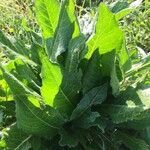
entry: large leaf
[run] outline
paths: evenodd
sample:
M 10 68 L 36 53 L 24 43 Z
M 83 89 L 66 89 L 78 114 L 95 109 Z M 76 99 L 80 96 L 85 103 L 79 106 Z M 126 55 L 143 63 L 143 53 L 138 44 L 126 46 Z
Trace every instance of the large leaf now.
M 119 52 L 118 54 L 119 62 L 121 68 L 123 72 L 124 72 L 128 71 L 131 67 L 131 61 L 129 55 L 129 54 L 125 45 L 125 38 L 123 41 L 122 47 Z
M 150 147 L 150 127 L 146 127 L 148 128 L 145 128 L 142 134 L 142 136 L 144 139 L 149 145 Z
M 96 50 L 93 54 L 89 61 L 88 62 L 86 66 L 84 64 L 83 68 L 84 67 L 83 69 L 85 69 L 83 77 L 83 93 L 84 93 L 93 88 L 94 87 L 95 87 L 101 84 L 102 82 L 102 75 L 100 63 L 100 59 L 101 59 L 98 51 Z
M 104 3 L 101 3 L 99 9 L 98 8 L 99 13 L 98 22 L 97 20 L 96 28 L 96 32 L 93 38 L 88 42 L 89 50 L 86 56 L 86 58 L 90 58 L 92 54 L 95 50 L 95 49 L 99 48 L 100 55 L 101 54 L 103 54 L 113 50 L 114 49 L 119 50 L 122 43 L 122 32 L 119 28 L 118 24 L 115 18 L 115 17 L 106 6 Z
M 39 24 L 43 32 L 43 34 L 44 38 L 48 38 L 53 36 L 58 23 L 58 21 L 60 10 L 60 5 L 58 1 L 56 0 L 36 0 L 35 4 L 36 12 L 36 16 Z
M 35 93 L 32 90 L 32 92 L 28 89 L 18 80 L 12 75 L 5 70 L 3 68 L 3 72 L 5 79 L 9 85 L 13 93 L 15 101 L 16 101 L 16 111 L 17 123 L 18 127 L 31 134 L 49 135 L 50 133 L 50 136 L 54 135 L 55 133 L 59 128 L 59 127 L 63 122 L 63 120 L 59 113 L 51 107 L 45 106 L 45 108 L 40 108 L 40 96 L 39 96 Z M 31 122 L 33 123 L 31 127 Z
M 85 94 L 85 95 L 78 104 L 76 108 L 74 110 L 71 116 L 71 120 L 72 120 L 79 117 L 87 110 L 93 105 L 101 104 L 106 98 L 107 96 L 107 84 L 104 84 L 104 85 L 94 88 Z
M 116 138 L 119 140 L 121 140 L 124 145 L 128 148 L 132 150 L 149 150 L 150 147 L 149 146 L 146 142 L 141 139 L 136 138 L 132 136 L 131 136 L 119 131 L 118 130 L 115 134 Z
M 147 89 L 138 89 L 131 87 L 129 87 L 129 88 L 120 94 L 117 99 L 115 99 L 114 103 L 110 104 L 107 104 L 101 105 L 100 113 L 101 112 L 108 114 L 110 114 L 109 115 L 113 122 L 118 124 L 119 123 L 135 120 L 141 120 L 145 118 L 148 118 L 150 114 L 150 98 L 149 94 L 150 92 L 149 88 Z
M 24 59 L 28 59 L 29 57 L 30 51 L 28 49 L 25 45 L 23 41 L 18 39 L 19 40 L 17 40 L 12 37 L 10 37 L 6 36 L 0 29 L 0 44 L 1 44 L 6 47 L 6 48 L 8 52 L 7 56 L 11 58 L 12 60 L 12 56 L 20 56 L 24 58 Z
M 73 122 L 74 125 L 83 129 L 87 129 L 93 126 L 98 126 L 97 121 L 99 117 L 100 119 L 100 116 L 98 112 L 92 112 L 89 108 L 79 119 L 75 120 L 74 124 Z
M 1 44 L 6 47 L 7 57 L 10 57 L 8 58 L 13 59 L 17 57 L 18 59 L 18 57 L 23 59 L 26 62 L 32 65 L 36 66 L 37 64 L 33 61 L 29 59 L 30 54 L 31 50 L 30 52 L 29 50 L 25 45 L 23 42 L 24 41 L 18 40 L 16 41 L 15 39 L 11 40 L 0 30 L 0 44 Z
M 46 104 L 51 106 L 55 108 L 60 111 L 63 116 L 67 117 L 69 112 L 73 109 L 73 105 L 72 103 L 66 94 L 66 90 L 65 92 L 64 90 L 61 85 L 62 85 L 62 74 L 60 66 L 59 66 L 55 64 L 51 63 L 47 57 L 46 57 L 42 60 L 43 62 L 41 76 L 42 74 L 42 85 L 41 92 L 44 99 L 44 101 Z
M 150 126 L 150 122 L 149 124 L 150 120 L 150 115 L 145 115 L 145 112 L 144 112 L 140 114 L 146 116 L 139 120 L 134 120 L 126 122 L 119 124 L 119 127 L 124 128 L 124 127 L 130 129 L 128 128 L 132 129 L 141 130 L 146 128 Z M 147 110 L 147 114 L 150 114 L 150 110 L 149 113 Z
M 44 47 L 43 49 L 42 45 L 37 44 L 37 42 L 33 43 L 35 42 L 33 42 L 30 49 L 31 53 L 31 58 L 30 56 L 31 60 L 33 60 L 37 65 L 38 63 L 38 67 L 42 66 L 41 65 L 40 54 L 44 51 Z M 40 67 L 40 69 L 41 69 L 41 68 Z
M 18 58 L 15 59 L 10 61 L 4 66 L 4 67 L 8 69 L 10 73 L 11 72 L 14 75 L 21 81 L 31 88 L 36 89 L 34 90 L 39 91 L 39 87 L 41 83 L 40 82 L 38 78 L 38 76 L 36 72 L 36 67 L 34 66 L 29 65 L 28 63 L 23 61 L 22 59 Z
M 69 146 L 70 148 L 73 147 L 77 146 L 78 142 L 79 142 L 79 138 L 77 134 L 77 132 L 70 131 L 72 132 L 62 129 L 59 131 L 60 136 L 61 134 L 61 140 L 60 138 L 59 145 L 62 146 Z
M 80 61 L 84 56 L 85 50 L 84 52 L 85 44 L 85 39 L 81 36 L 79 36 L 72 39 L 69 44 L 67 53 L 65 61 L 65 67 L 63 70 L 63 78 L 59 93 L 58 94 L 55 99 L 55 104 L 61 113 L 65 114 L 70 117 L 71 114 L 78 101 L 78 97 L 77 97 L 81 88 L 81 80 L 82 74 L 80 69 L 79 71 L 79 65 Z
M 46 55 L 43 59 L 42 57 L 42 69 L 41 73 L 42 81 L 41 93 L 45 103 L 48 105 L 52 106 L 53 108 L 54 103 L 54 99 L 58 92 L 59 92 L 61 83 L 62 81 L 62 75 L 61 70 L 59 66 L 54 64 L 50 62 L 47 56 Z
M 67 55 L 65 61 L 64 75 L 63 80 L 62 87 L 69 98 L 74 105 L 76 105 L 76 99 L 75 101 L 76 96 L 79 92 L 81 88 L 81 83 L 82 73 L 79 67 L 80 62 L 84 56 L 86 48 L 85 47 L 85 41 L 84 37 L 80 36 L 73 38 L 70 42 L 68 48 Z
M 82 75 L 80 70 L 78 69 L 80 61 L 84 56 L 85 40 L 82 36 L 80 38 L 80 36 L 75 38 L 70 41 L 66 57 L 65 66 L 63 69 L 58 65 L 51 63 L 47 57 L 43 58 L 42 59 L 42 73 L 41 71 L 42 78 L 42 82 L 43 84 L 41 90 L 43 98 L 44 96 L 45 103 L 58 109 L 65 117 L 71 114 L 72 111 L 77 102 L 76 99 L 76 95 L 77 97 L 79 91 L 81 88 L 81 79 Z
M 11 126 L 9 131 L 8 132 L 8 137 L 6 137 L 6 143 L 7 149 L 18 150 L 29 150 L 31 147 L 30 138 L 31 140 L 32 136 L 27 134 L 22 131 L 23 130 L 18 129 L 16 124 L 15 124 Z
M 0 43 L 4 45 L 5 46 L 6 46 L 10 49 L 16 51 L 18 50 L 16 48 L 11 41 L 5 36 L 7 35 L 3 35 L 5 34 L 0 30 Z
M 119 88 L 120 90 L 118 77 L 117 75 L 116 60 L 116 51 L 114 50 L 112 51 L 102 55 L 101 58 L 101 64 L 102 66 L 101 73 L 103 77 L 110 77 L 110 84 L 112 88 L 112 94 L 115 96 L 119 94 Z
M 57 62 L 57 58 L 61 53 L 65 52 L 68 46 L 68 44 L 72 36 L 74 29 L 74 22 L 76 18 L 75 19 L 74 12 L 74 4 L 72 0 L 64 0 L 66 1 L 62 1 L 61 11 L 60 11 L 58 24 L 56 29 L 52 43 L 52 44 L 49 49 L 47 46 L 47 52 L 49 56 L 51 61 L 56 63 Z

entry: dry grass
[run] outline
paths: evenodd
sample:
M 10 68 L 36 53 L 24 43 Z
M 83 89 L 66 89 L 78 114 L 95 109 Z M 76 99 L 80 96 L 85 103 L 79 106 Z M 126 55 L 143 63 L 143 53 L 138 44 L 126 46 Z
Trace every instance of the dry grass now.
M 31 0 L 1 0 L 0 3 L 0 29 L 5 31 L 6 32 L 10 34 L 22 34 L 20 33 L 22 29 L 21 25 L 23 21 L 32 22 L 34 22 L 34 17 L 32 11 L 32 4 L 33 4 Z

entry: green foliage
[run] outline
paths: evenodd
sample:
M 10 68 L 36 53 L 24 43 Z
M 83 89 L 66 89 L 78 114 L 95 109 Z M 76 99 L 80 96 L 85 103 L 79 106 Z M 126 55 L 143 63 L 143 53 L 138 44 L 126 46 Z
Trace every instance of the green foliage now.
M 150 3 L 148 0 L 144 0 L 141 5 L 134 10 L 133 13 L 132 13 L 126 17 L 125 18 L 123 24 L 123 28 L 126 34 L 127 43 L 129 51 L 130 50 L 134 50 L 139 48 L 143 49 L 146 53 L 150 52 L 150 48 L 149 39 L 150 37 L 149 32 L 150 28 L 149 23 Z
M 34 7 L 33 6 L 33 1 L 31 0 L 6 0 L 8 1 L 1 0 L 0 3 L 0 29 L 5 32 L 11 35 L 15 36 L 15 38 L 21 39 L 25 41 L 27 42 L 25 43 L 31 42 L 30 35 L 31 34 L 27 32 L 28 28 L 27 26 L 30 26 L 31 30 L 32 29 L 38 30 L 37 23 L 36 23 L 33 11 Z
M 0 35 L 0 43 L 7 53 L 8 61 L 1 63 L 0 82 L 1 91 L 0 96 L 0 126 L 1 132 L 0 149 L 8 149 L 24 150 L 58 149 L 97 150 L 101 149 L 114 150 L 119 149 L 144 150 L 148 150 L 150 147 L 149 143 L 150 139 L 149 135 L 150 107 L 150 75 L 149 77 L 150 66 L 149 55 L 143 58 L 140 63 L 136 58 L 136 62 L 131 59 L 125 45 L 124 35 L 118 24 L 118 17 L 103 3 L 99 5 L 95 30 L 95 34 L 87 40 L 80 32 L 74 10 L 75 6 L 73 1 L 67 0 L 61 2 L 55 1 L 47 2 L 49 1 L 36 0 L 35 4 L 36 12 L 36 16 L 42 31 L 42 37 L 31 30 L 29 31 L 32 36 L 32 41 L 31 45 L 27 47 L 24 41 L 11 38 L 11 41 L 1 30 Z M 123 10 L 117 10 L 118 13 Z M 134 65 L 130 65 L 133 61 Z

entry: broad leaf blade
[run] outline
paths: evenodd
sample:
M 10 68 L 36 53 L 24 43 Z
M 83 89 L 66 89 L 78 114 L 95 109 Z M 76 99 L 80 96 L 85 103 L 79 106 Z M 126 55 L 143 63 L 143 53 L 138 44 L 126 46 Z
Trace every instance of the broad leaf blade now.
M 20 40 L 15 41 L 17 40 L 15 39 L 14 39 L 11 37 L 13 40 L 10 40 L 0 29 L 0 43 L 7 48 L 10 53 L 14 55 L 19 55 L 23 56 L 27 59 L 29 57 L 29 53 L 30 53 L 27 48 L 26 48 L 24 43 Z
M 107 84 L 104 84 L 104 85 L 94 88 L 87 93 L 85 95 L 78 104 L 76 108 L 74 110 L 71 116 L 71 120 L 75 119 L 79 117 L 87 110 L 93 105 L 101 104 L 106 98 L 107 96 Z
M 43 35 L 45 39 L 53 36 L 58 23 L 58 21 L 60 10 L 60 5 L 58 1 L 56 0 L 36 0 L 35 4 L 36 12 L 36 16 L 40 26 L 43 32 Z
M 100 61 L 101 58 L 100 57 L 99 51 L 97 49 L 93 54 L 89 61 L 88 60 L 86 67 L 84 64 L 83 68 L 84 67 L 83 69 L 85 69 L 83 76 L 83 93 L 85 93 L 94 87 L 95 87 L 101 84 L 102 82 L 102 73 L 101 69 L 102 69 L 100 65 L 101 64 Z
M 117 77 L 116 59 L 116 51 L 114 50 L 112 51 L 102 55 L 101 57 L 101 61 L 102 67 L 101 73 L 103 77 L 110 77 L 110 84 L 112 88 L 112 94 L 115 96 L 119 94 L 119 88 L 120 90 L 118 76 Z
M 117 139 L 122 141 L 125 145 L 127 148 L 134 150 L 149 150 L 150 147 L 149 146 L 144 140 L 136 138 L 132 136 L 131 136 L 119 131 L 118 130 L 115 134 L 115 135 Z
M 75 133 L 62 129 L 59 131 L 60 136 L 61 134 L 61 140 L 60 138 L 59 145 L 62 146 L 67 146 L 71 148 L 72 147 L 74 147 L 78 145 L 79 139 L 78 135 Z
M 115 18 L 114 14 L 111 13 L 109 9 L 108 9 L 104 3 L 101 3 L 99 9 L 99 15 L 98 20 L 96 26 L 96 33 L 92 39 L 88 42 L 89 50 L 86 56 L 86 58 L 90 58 L 92 54 L 95 50 L 95 49 L 99 48 L 100 55 L 101 54 L 103 54 L 113 50 L 114 49 L 119 50 L 122 43 L 122 36 L 123 38 L 122 32 L 119 28 L 118 24 Z
M 70 41 L 68 48 L 67 55 L 65 61 L 64 77 L 63 80 L 62 87 L 69 98 L 73 104 L 75 106 L 77 102 L 76 100 L 76 96 L 77 96 L 81 88 L 81 83 L 82 73 L 79 67 L 80 62 L 84 56 L 86 48 L 85 47 L 85 38 L 81 36 L 78 36 Z
M 87 129 L 93 126 L 97 126 L 96 125 L 98 126 L 96 121 L 99 117 L 100 119 L 100 116 L 98 112 L 92 112 L 90 109 L 86 111 L 79 119 L 75 120 L 74 124 L 73 122 L 74 125 L 83 129 Z
M 66 0 L 62 2 L 61 11 L 60 11 L 58 24 L 56 29 L 52 43 L 52 46 L 49 48 L 47 48 L 47 52 L 51 61 L 56 63 L 57 62 L 57 58 L 61 53 L 65 52 L 68 46 L 68 44 L 72 36 L 74 27 L 74 23 L 75 19 L 74 12 L 71 8 L 75 5 L 74 4 L 72 0 Z
M 48 58 L 46 56 L 41 60 L 43 61 L 42 68 L 42 73 L 41 71 L 42 79 L 42 85 L 41 92 L 44 99 L 44 101 L 47 105 L 51 106 L 56 109 L 60 111 L 61 114 L 65 117 L 67 117 L 69 112 L 72 110 L 73 106 L 73 105 L 70 100 L 66 93 L 67 91 L 62 87 L 62 83 L 63 77 L 61 67 L 57 65 L 50 62 Z
M 49 135 L 53 136 L 59 128 L 59 126 L 63 123 L 63 119 L 62 118 L 58 112 L 52 108 L 47 106 L 43 109 L 40 108 L 40 101 L 41 101 L 39 96 L 35 94 L 30 92 L 25 86 L 12 75 L 5 70 L 3 68 L 3 72 L 5 79 L 9 85 L 13 93 L 15 101 L 16 101 L 16 111 L 17 123 L 18 127 L 31 134 L 48 135 Z M 31 128 L 31 122 L 33 123 Z M 15 86 L 16 88 L 13 87 Z
M 49 61 L 48 57 L 44 56 L 46 57 L 42 58 L 42 69 L 41 73 L 42 81 L 41 93 L 44 100 L 45 104 L 49 105 L 53 107 L 54 103 L 54 99 L 59 91 L 61 83 L 62 83 L 62 75 L 61 70 L 59 66 L 54 64 Z
M 54 107 L 61 112 L 62 115 L 68 118 L 70 116 L 73 109 L 77 103 L 77 96 L 81 88 L 81 80 L 82 74 L 80 70 L 78 69 L 80 61 L 84 56 L 83 56 L 85 45 L 85 39 L 81 36 L 75 38 L 70 41 L 65 61 L 65 67 L 63 68 L 59 68 L 61 67 L 57 65 L 52 63 L 47 59 L 49 58 L 44 58 L 43 61 L 42 77 L 43 79 L 42 94 L 45 99 L 47 104 Z
M 127 122 L 128 121 L 141 120 L 145 118 L 148 118 L 150 113 L 150 102 L 149 89 L 138 89 L 131 87 L 128 88 L 128 89 L 124 91 L 119 95 L 117 99 L 115 99 L 114 103 L 110 104 L 107 104 L 101 105 L 100 113 L 101 112 L 108 114 L 113 122 L 118 124 L 119 123 Z
M 7 150 L 8 149 L 19 150 L 26 150 L 24 149 L 28 150 L 32 147 L 31 146 L 30 140 L 32 136 L 27 134 L 22 131 L 23 130 L 18 129 L 16 124 L 15 124 L 11 126 L 9 131 L 8 132 L 8 137 L 6 137 Z

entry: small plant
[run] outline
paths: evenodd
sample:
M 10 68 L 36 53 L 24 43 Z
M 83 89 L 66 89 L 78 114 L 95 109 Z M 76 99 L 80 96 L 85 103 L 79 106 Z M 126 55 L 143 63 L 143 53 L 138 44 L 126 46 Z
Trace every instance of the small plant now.
M 144 57 L 141 62 L 137 62 L 136 66 L 132 66 L 132 61 L 125 46 L 124 34 L 119 27 L 117 20 L 121 17 L 117 14 L 113 14 L 104 3 L 101 3 L 98 9 L 98 14 L 95 29 L 95 33 L 87 40 L 81 32 L 75 14 L 75 7 L 73 1 L 66 0 L 61 3 L 55 0 L 36 0 L 35 4 L 37 20 L 42 31 L 42 38 L 36 33 L 31 31 L 33 41 L 30 48 L 25 45 L 23 41 L 19 40 L 11 40 L 5 36 L 4 32 L 0 32 L 0 42 L 6 50 L 7 57 L 9 58 L 7 62 L 1 64 L 0 81 L 0 85 L 6 85 L 8 89 L 3 91 L 3 96 L 0 92 L 0 106 L 0 112 L 1 138 L 0 145 L 1 149 L 30 150 L 28 149 L 39 150 L 70 149 L 83 150 L 98 150 L 102 149 L 113 150 L 121 149 L 140 150 L 149 150 L 149 144 L 150 98 L 150 83 L 149 71 L 150 65 L 149 56 Z

